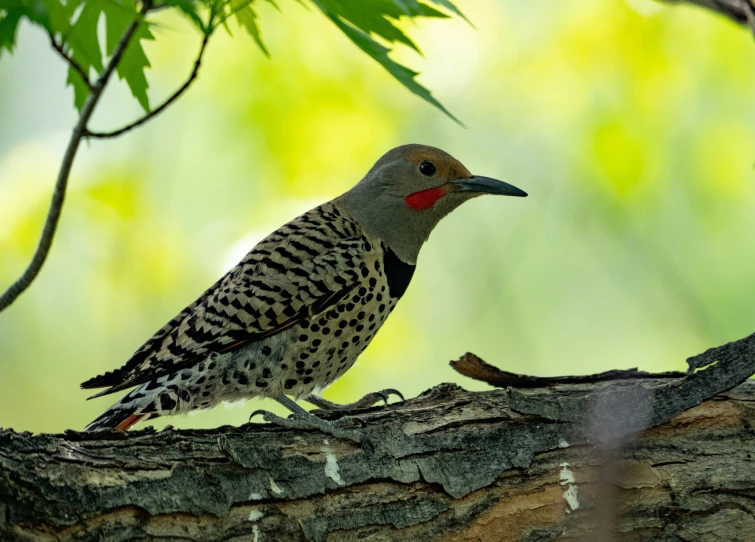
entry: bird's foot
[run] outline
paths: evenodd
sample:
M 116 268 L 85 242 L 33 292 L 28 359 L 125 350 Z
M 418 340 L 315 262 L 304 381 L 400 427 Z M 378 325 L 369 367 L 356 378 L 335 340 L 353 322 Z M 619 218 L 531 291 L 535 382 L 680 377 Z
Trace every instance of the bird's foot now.
M 401 402 L 405 401 L 404 397 L 398 390 L 392 389 L 385 389 L 380 391 L 369 393 L 360 399 L 352 403 L 346 404 L 342 404 L 334 403 L 318 396 L 310 395 L 304 398 L 304 400 L 314 405 L 319 409 L 325 411 L 332 411 L 345 413 L 347 414 L 352 411 L 368 408 L 373 406 L 382 400 L 386 406 L 388 403 L 388 399 L 392 394 L 400 398 Z
M 249 418 L 250 422 L 255 415 L 261 415 L 264 421 L 289 429 L 304 430 L 316 430 L 334 437 L 353 441 L 369 448 L 373 448 L 372 442 L 364 433 L 358 430 L 339 427 L 334 423 L 321 419 L 303 409 L 295 411 L 287 418 L 280 417 L 268 411 L 262 410 L 257 410 L 252 413 Z M 347 418 L 343 421 L 356 421 L 363 427 L 367 426 L 365 422 L 358 418 Z

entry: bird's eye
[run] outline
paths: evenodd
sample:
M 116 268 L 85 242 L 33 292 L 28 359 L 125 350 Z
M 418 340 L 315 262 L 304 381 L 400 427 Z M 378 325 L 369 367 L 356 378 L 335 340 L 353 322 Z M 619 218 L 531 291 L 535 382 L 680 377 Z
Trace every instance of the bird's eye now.
M 419 165 L 419 169 L 422 174 L 428 176 L 432 176 L 436 171 L 434 164 L 428 161 L 424 161 Z

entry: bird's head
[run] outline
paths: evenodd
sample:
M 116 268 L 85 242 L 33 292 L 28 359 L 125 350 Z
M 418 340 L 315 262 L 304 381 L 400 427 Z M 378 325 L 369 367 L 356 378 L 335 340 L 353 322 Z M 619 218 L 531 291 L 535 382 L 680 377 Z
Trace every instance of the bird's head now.
M 413 144 L 394 148 L 380 158 L 363 179 L 356 186 L 338 199 L 366 230 L 382 239 L 405 261 L 414 262 L 421 246 L 441 219 L 464 202 L 475 197 L 486 194 L 525 197 L 527 193 L 509 184 L 491 178 L 472 175 L 466 167 L 446 152 L 430 146 Z

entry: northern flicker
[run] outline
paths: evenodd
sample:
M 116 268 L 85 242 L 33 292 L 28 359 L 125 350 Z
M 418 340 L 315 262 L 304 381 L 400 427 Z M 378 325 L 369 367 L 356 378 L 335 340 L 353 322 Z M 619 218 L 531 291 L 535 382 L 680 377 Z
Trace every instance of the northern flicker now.
M 409 285 L 421 247 L 440 220 L 462 203 L 481 194 L 527 196 L 522 190 L 501 181 L 472 175 L 461 163 L 440 149 L 421 145 L 404 145 L 384 154 L 357 185 L 342 195 L 299 216 L 269 235 L 251 250 L 241 262 L 157 332 L 120 368 L 84 382 L 82 388 L 108 388 L 93 397 L 135 388 L 87 426 L 87 430 L 126 430 L 140 421 L 212 407 L 218 403 L 262 396 L 275 399 L 294 412 L 294 420 L 339 436 L 325 421 L 316 419 L 287 396 L 306 400 L 321 407 L 334 406 L 317 395 L 345 373 L 374 337 Z M 373 394 L 365 399 L 374 403 L 379 395 Z

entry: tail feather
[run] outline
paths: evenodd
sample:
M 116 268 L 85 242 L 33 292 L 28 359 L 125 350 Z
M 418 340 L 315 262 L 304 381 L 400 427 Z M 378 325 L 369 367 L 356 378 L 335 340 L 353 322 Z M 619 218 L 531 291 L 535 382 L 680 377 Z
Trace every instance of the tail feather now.
M 161 416 L 190 411 L 193 407 L 192 395 L 184 388 L 179 388 L 175 385 L 165 386 L 168 376 L 145 383 L 133 389 L 88 425 L 85 431 L 98 431 L 111 430 L 118 431 L 127 430 L 138 422 Z
M 89 432 L 110 430 L 115 431 L 123 431 L 127 430 L 137 423 L 154 417 L 155 413 L 144 413 L 138 412 L 139 408 L 134 405 L 125 405 L 117 403 L 86 426 L 85 430 Z
M 115 428 L 116 431 L 123 431 L 127 430 L 140 421 L 149 416 L 146 414 L 133 414 L 127 418 L 122 422 L 118 424 Z
M 119 431 L 127 430 L 138 422 L 164 415 L 172 414 L 179 406 L 178 396 L 171 390 L 166 390 L 160 381 L 152 381 L 137 387 L 129 392 L 93 421 L 86 426 L 86 431 L 102 431 L 106 430 Z
M 123 372 L 120 368 L 94 377 L 80 384 L 82 389 L 89 389 L 107 387 L 115 386 L 123 381 Z

